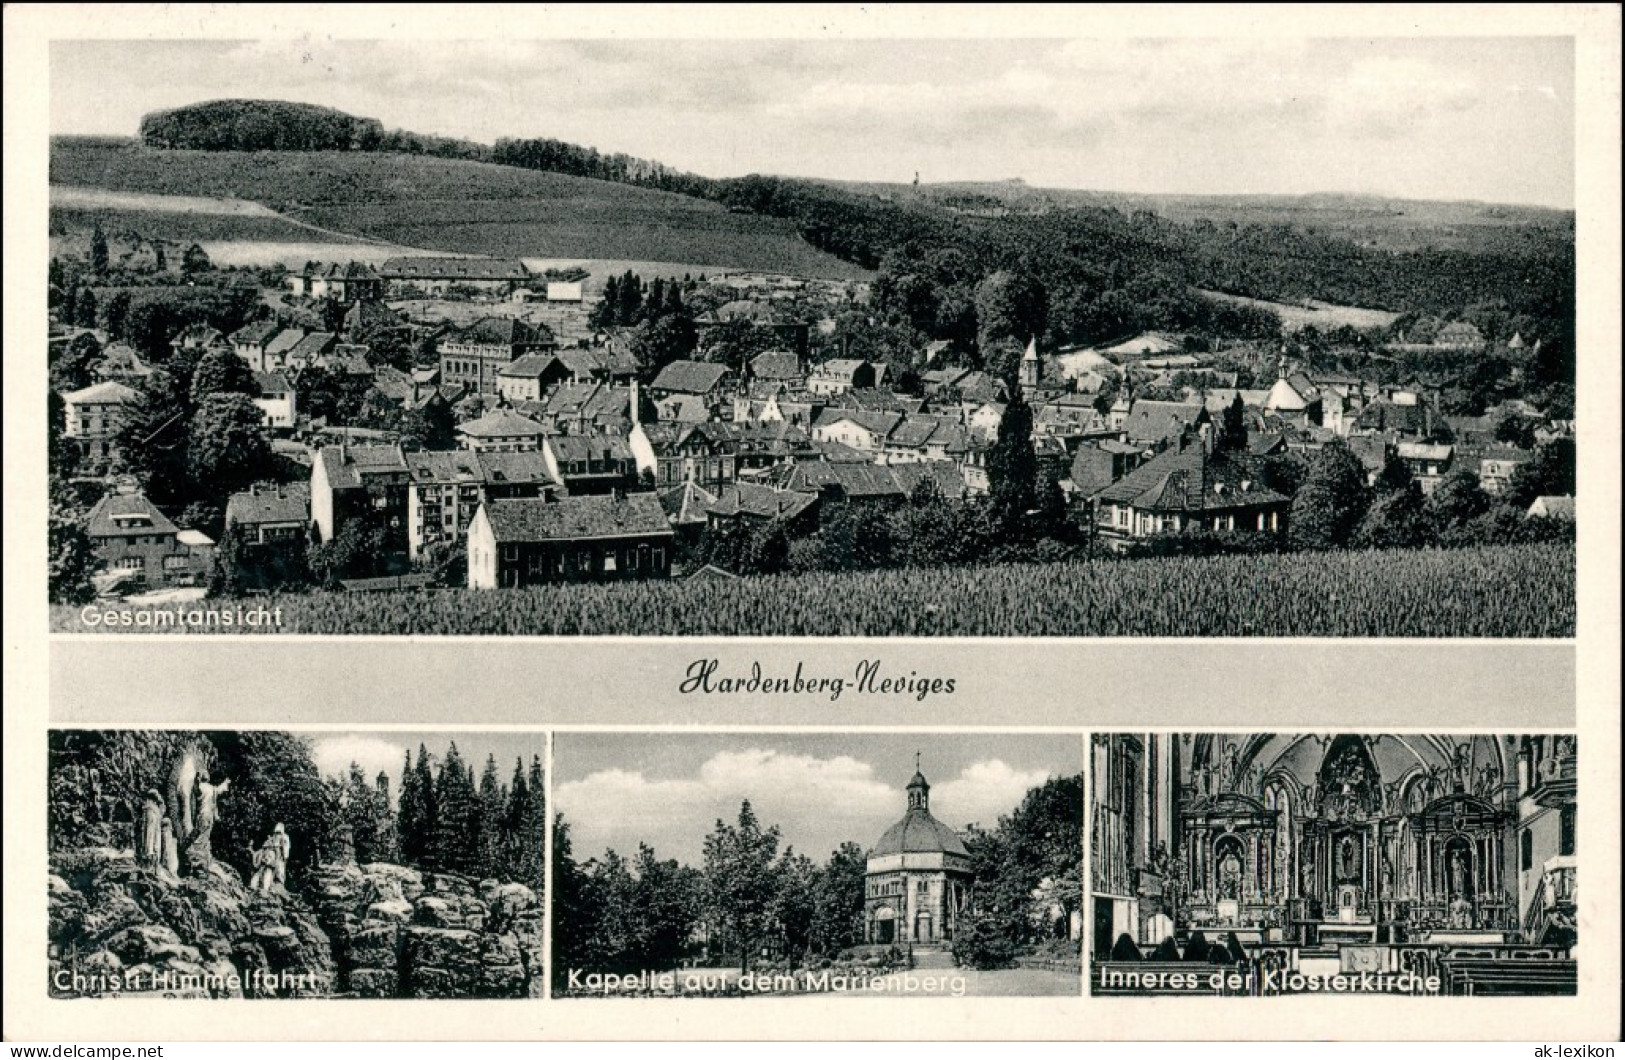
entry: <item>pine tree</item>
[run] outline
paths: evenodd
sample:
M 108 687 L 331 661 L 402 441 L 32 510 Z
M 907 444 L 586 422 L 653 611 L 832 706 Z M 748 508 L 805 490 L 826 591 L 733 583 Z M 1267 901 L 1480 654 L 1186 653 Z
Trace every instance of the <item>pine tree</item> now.
M 619 278 L 611 274 L 606 280 L 599 303 L 592 310 L 589 317 L 589 324 L 595 328 L 606 328 L 619 324 L 617 315 L 619 303 Z
M 616 322 L 624 327 L 638 323 L 642 319 L 643 293 L 641 279 L 629 269 L 621 278 L 617 294 Z
M 646 300 L 645 317 L 650 320 L 658 319 L 664 313 L 665 305 L 665 281 L 657 275 L 650 284 Z
M 103 276 L 107 274 L 109 267 L 109 251 L 106 237 L 99 220 L 94 225 L 90 243 L 91 263 L 91 268 L 94 275 Z
M 998 531 L 1004 540 L 1019 541 L 1029 536 L 1027 513 L 1037 507 L 1037 459 L 1032 440 L 1032 412 L 1020 388 L 1016 387 L 1000 421 L 995 443 L 988 455 L 989 503 Z
M 1224 410 L 1222 416 L 1222 424 L 1218 441 L 1218 448 L 1235 451 L 1244 451 L 1247 446 L 1247 430 L 1245 420 L 1245 406 L 1239 391 L 1231 402 Z
M 403 860 L 410 864 L 426 867 L 431 865 L 435 856 L 435 843 L 439 828 L 439 808 L 432 760 L 424 745 L 420 743 L 416 763 L 411 774 L 411 785 L 415 792 L 415 813 L 409 818 L 406 808 L 406 796 L 403 790 L 400 832 Z
M 93 328 L 97 326 L 97 300 L 92 288 L 86 287 L 80 289 L 74 309 L 73 321 L 78 327 Z
M 480 815 L 478 875 L 484 878 L 501 878 L 504 848 L 508 833 L 503 822 L 506 794 L 500 783 L 494 754 L 488 754 L 479 785 Z
M 476 872 L 480 845 L 481 807 L 471 769 L 464 762 L 454 741 L 448 748 L 435 784 L 435 806 L 437 817 L 432 834 L 431 859 L 433 866 L 441 870 L 466 874 Z
M 527 779 L 528 796 L 524 825 L 517 838 L 521 853 L 518 881 L 541 893 L 545 879 L 545 846 L 548 821 L 544 772 L 541 755 L 533 755 Z

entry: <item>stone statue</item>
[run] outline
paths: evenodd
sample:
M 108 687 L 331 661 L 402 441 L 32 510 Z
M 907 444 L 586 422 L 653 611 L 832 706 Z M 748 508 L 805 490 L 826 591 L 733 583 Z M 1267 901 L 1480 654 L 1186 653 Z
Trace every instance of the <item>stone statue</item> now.
M 1495 794 L 1500 781 L 1499 769 L 1492 765 L 1485 765 L 1480 771 L 1476 794 L 1485 798 L 1492 798 Z
M 1393 865 L 1388 853 L 1384 852 L 1382 856 L 1381 869 L 1381 883 L 1384 894 L 1391 896 L 1393 885 Z
M 1355 847 L 1351 838 L 1345 836 L 1341 845 L 1341 865 L 1342 875 L 1345 879 L 1355 877 L 1358 872 Z
M 1452 895 L 1458 898 L 1463 898 L 1468 894 L 1466 864 L 1459 849 L 1452 853 L 1450 863 L 1450 876 L 1452 888 Z
M 1224 788 L 1234 791 L 1241 783 L 1239 752 L 1237 745 L 1232 741 L 1226 745 L 1223 772 L 1221 783 Z
M 1460 791 L 1469 790 L 1471 778 L 1471 748 L 1469 743 L 1463 742 L 1456 746 L 1452 760 L 1452 766 L 1454 774 L 1455 790 Z
M 285 884 L 286 878 L 287 865 L 291 854 L 291 839 L 286 833 L 284 825 L 280 822 L 275 825 L 272 834 L 267 843 L 273 847 L 275 855 L 274 866 L 276 879 L 279 884 Z
M 276 887 L 285 886 L 287 861 L 291 852 L 291 842 L 282 823 L 278 823 L 257 851 L 252 851 L 253 872 L 250 881 L 251 890 L 267 892 Z
M 165 820 L 162 799 L 158 792 L 149 789 L 145 794 L 137 823 L 135 843 L 136 864 L 156 868 L 162 865 L 162 848 L 161 823 Z
M 1234 854 L 1226 854 L 1220 865 L 1219 895 L 1221 899 L 1230 900 L 1238 900 L 1240 896 L 1240 879 L 1241 871 L 1239 862 Z
M 205 773 L 200 772 L 195 775 L 191 802 L 192 818 L 192 829 L 186 836 L 182 852 L 187 871 L 196 875 L 207 875 L 213 863 L 210 835 L 216 819 L 218 797 L 229 790 L 230 784 L 229 778 L 217 784 L 210 782 Z
M 171 821 L 166 816 L 161 822 L 161 864 L 164 871 L 170 876 L 179 877 L 179 856 L 176 838 Z
M 200 773 L 199 752 L 195 746 L 188 746 L 178 756 L 171 768 L 167 786 L 168 812 L 178 838 L 184 844 L 194 831 L 194 812 L 195 784 Z

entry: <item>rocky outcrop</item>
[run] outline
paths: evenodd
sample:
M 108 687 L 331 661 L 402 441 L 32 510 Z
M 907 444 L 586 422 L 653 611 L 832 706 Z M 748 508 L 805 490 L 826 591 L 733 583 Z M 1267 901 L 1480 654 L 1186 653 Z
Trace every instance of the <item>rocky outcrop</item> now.
M 178 878 L 156 867 L 138 865 L 130 851 L 88 847 L 53 855 L 48 891 L 51 990 L 54 996 L 152 995 L 198 997 L 326 996 L 333 992 L 333 960 L 327 937 L 309 907 L 295 895 L 252 893 L 230 869 L 218 864 L 204 876 Z
M 331 938 L 340 971 L 339 989 L 358 996 L 432 998 L 536 997 L 542 994 L 541 905 L 529 887 L 489 880 L 478 883 L 454 874 L 421 872 L 386 863 L 333 867 L 318 874 L 318 916 Z
M 127 849 L 89 848 L 54 855 L 48 897 L 53 996 L 151 995 L 200 997 L 336 996 L 440 998 L 539 997 L 542 993 L 542 907 L 533 891 L 518 884 L 421 871 L 391 864 L 341 864 L 315 870 L 303 896 L 277 890 L 252 892 L 230 869 L 218 864 L 207 876 L 179 878 L 138 863 Z

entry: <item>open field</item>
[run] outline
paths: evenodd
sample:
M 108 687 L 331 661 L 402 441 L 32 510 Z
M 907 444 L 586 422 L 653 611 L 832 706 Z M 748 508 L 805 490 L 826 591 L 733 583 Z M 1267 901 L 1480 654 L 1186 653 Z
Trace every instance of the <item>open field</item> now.
M 1183 558 L 745 578 L 729 581 L 547 586 L 499 591 L 444 590 L 418 595 L 293 595 L 249 601 L 282 609 L 282 631 L 303 634 L 923 636 L 1572 637 L 1576 624 L 1574 546 L 1550 544 L 1473 549 Z M 63 632 L 90 632 L 74 607 L 55 607 L 52 627 Z
M 1400 315 L 1389 311 L 1336 305 L 1311 299 L 1299 304 L 1292 304 L 1269 301 L 1198 289 L 1197 294 L 1213 300 L 1273 311 L 1280 317 L 1283 329 L 1289 333 L 1311 325 L 1322 331 L 1347 325 L 1359 329 L 1388 328 Z
M 473 162 L 404 155 L 334 152 L 204 152 L 111 148 L 61 140 L 52 144 L 50 178 L 53 185 L 135 194 L 243 201 L 260 205 L 288 220 L 358 237 L 437 251 L 515 257 L 616 259 L 681 262 L 693 267 L 742 269 L 826 278 L 863 278 L 867 273 L 814 248 L 786 221 L 727 211 L 718 204 L 674 194 L 602 181 Z M 252 230 L 241 237 L 246 240 L 294 240 Z M 154 232 L 166 239 L 193 238 Z

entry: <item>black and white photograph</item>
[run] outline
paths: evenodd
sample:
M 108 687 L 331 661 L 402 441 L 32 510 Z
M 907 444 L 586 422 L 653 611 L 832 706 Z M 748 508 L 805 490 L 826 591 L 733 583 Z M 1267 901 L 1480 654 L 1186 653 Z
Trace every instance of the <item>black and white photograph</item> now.
M 1577 994 L 1578 977 L 1576 736 L 1560 734 L 1481 735 L 1242 733 L 1122 733 L 1090 738 L 1091 990 L 1097 996 L 1463 995 L 1501 997 Z
M 319 732 L 58 729 L 49 734 L 48 793 L 50 997 L 57 998 L 535 998 L 544 991 L 545 734 L 504 732 Z
M 561 732 L 556 735 L 551 923 L 553 995 L 570 998 L 1081 996 L 1083 743 L 1078 735 L 721 733 L 715 734 Z
M 1576 623 L 1576 80 L 1573 36 L 1178 38 L 1127 39 L 332 39 L 68 39 L 49 46 L 49 586 L 53 630 L 70 633 L 690 636 L 1572 638 Z

